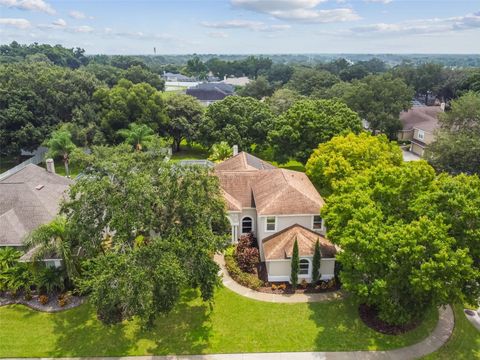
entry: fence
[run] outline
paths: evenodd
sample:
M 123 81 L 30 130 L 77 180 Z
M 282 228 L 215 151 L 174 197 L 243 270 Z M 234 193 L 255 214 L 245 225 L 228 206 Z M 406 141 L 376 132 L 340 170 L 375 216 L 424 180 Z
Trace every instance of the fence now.
M 48 149 L 44 148 L 40 148 L 36 151 L 34 156 L 21 163 L 10 169 L 0 174 L 0 181 L 18 172 L 23 169 L 28 165 L 30 164 L 34 164 L 36 165 L 40 163 L 44 160 L 44 157 Z

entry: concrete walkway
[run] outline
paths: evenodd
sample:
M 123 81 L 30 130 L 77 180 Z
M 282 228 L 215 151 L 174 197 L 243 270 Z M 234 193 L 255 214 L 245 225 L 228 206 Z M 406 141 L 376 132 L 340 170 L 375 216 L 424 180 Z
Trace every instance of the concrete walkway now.
M 440 309 L 440 316 L 438 324 L 432 333 L 424 340 L 417 344 L 403 348 L 387 351 L 362 351 L 340 352 L 300 352 L 278 353 L 256 353 L 234 354 L 191 355 L 187 356 L 158 356 L 114 357 L 69 358 L 56 358 L 51 360 L 83 360 L 87 359 L 98 360 L 349 360 L 353 359 L 358 360 L 396 360 L 417 359 L 438 350 L 449 338 L 453 330 L 454 324 L 454 318 L 452 309 L 448 305 L 445 309 Z M 26 360 L 24 359 L 11 359 L 14 360 Z
M 342 293 L 338 291 L 334 292 L 324 293 L 302 294 L 275 294 L 265 293 L 253 290 L 239 284 L 229 276 L 227 269 L 226 271 L 224 256 L 222 255 L 216 254 L 214 259 L 220 267 L 220 274 L 222 277 L 222 281 L 225 287 L 238 294 L 254 300 L 279 303 L 298 303 L 313 302 L 328 301 L 342 298 Z

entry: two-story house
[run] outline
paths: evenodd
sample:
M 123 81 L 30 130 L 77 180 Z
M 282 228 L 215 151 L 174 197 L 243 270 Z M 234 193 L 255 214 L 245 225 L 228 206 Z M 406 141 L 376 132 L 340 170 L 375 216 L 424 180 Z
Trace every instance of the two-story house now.
M 214 167 L 214 173 L 218 177 L 223 193 L 231 226 L 232 243 L 235 243 L 242 234 L 252 233 L 257 238 L 261 260 L 265 262 L 269 281 L 290 281 L 291 259 L 294 241 L 298 242 L 300 259 L 299 278 L 310 282 L 312 278 L 312 261 L 316 240 L 320 241 L 322 257 L 320 271 L 322 280 L 334 277 L 334 271 L 336 248 L 325 236 L 326 230 L 319 212 L 325 202 L 304 173 L 278 168 L 248 153 L 241 152 Z
M 402 124 L 402 129 L 398 133 L 398 140 L 411 140 L 410 151 L 416 155 L 423 156 L 426 147 L 435 140 L 435 132 L 440 126 L 438 120 L 439 113 L 443 112 L 442 106 L 413 106 L 410 110 L 402 112 L 400 115 L 400 120 Z

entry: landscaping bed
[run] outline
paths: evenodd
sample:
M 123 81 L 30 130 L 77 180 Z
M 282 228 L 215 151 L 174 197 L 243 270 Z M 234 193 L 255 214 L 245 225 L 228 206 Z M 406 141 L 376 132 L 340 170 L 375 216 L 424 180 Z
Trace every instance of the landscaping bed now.
M 13 295 L 9 293 L 0 294 L 0 306 L 19 304 L 27 306 L 35 310 L 46 312 L 57 312 L 71 309 L 80 305 L 84 302 L 85 298 L 80 296 L 75 296 L 69 293 L 64 293 L 50 294 L 49 296 L 36 294 L 27 295 L 21 294 Z
M 359 305 L 359 315 L 363 322 L 368 326 L 378 332 L 389 335 L 397 335 L 405 333 L 410 331 L 416 328 L 421 323 L 421 319 L 404 325 L 392 325 L 385 322 L 379 318 L 377 310 L 373 307 L 363 304 Z

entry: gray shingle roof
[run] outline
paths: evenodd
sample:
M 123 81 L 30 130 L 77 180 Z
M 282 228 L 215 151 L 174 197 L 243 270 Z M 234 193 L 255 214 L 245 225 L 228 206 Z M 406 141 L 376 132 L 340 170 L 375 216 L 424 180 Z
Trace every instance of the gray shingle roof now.
M 31 164 L 18 172 L 0 181 L 0 246 L 18 246 L 22 245 L 23 238 L 31 231 L 43 224 L 47 223 L 53 219 L 58 212 L 60 203 L 69 185 L 72 184 L 72 180 L 59 175 L 47 172 L 44 168 Z

